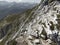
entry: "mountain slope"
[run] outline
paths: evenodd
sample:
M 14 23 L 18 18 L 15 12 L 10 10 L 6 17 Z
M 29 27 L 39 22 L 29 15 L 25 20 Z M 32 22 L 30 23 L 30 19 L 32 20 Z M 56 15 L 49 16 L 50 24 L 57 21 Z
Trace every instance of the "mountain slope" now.
M 23 26 L 24 28 L 21 29 L 20 27 L 20 30 L 22 30 L 22 32 L 23 34 L 22 34 L 23 36 L 22 36 L 23 38 L 27 38 L 27 40 L 24 40 L 27 41 L 28 44 L 30 44 L 30 45 L 34 45 L 34 44 L 40 44 L 40 42 L 42 42 L 42 45 L 45 45 L 46 44 L 46 45 L 51 45 L 52 44 L 52 41 L 55 42 L 53 45 L 55 45 L 56 42 L 59 45 L 59 42 L 60 40 L 59 40 L 60 37 L 59 37 L 60 35 L 59 35 L 60 31 L 59 31 L 60 29 L 58 29 L 59 26 L 58 26 L 58 23 L 59 21 L 56 20 L 60 20 L 58 19 L 57 15 L 59 15 L 60 13 L 59 13 L 59 9 L 60 9 L 59 5 L 60 3 L 58 1 L 48 1 L 48 0 L 43 1 L 42 4 L 39 4 L 38 8 L 35 11 L 31 18 L 30 18 L 31 20 L 28 19 L 28 21 L 27 21 L 28 23 L 27 23 Z M 20 42 L 21 39 L 20 39 L 20 35 L 19 38 L 16 39 L 18 43 L 20 42 L 20 43 L 23 43 L 23 42 Z M 41 40 L 41 37 L 44 38 Z M 31 41 L 29 39 L 31 39 Z M 29 43 L 28 41 L 30 41 Z M 31 41 L 33 42 L 31 43 Z M 46 41 L 48 41 L 47 43 Z M 46 3 L 48 3 L 46 4 Z M 43 31 L 43 33 L 42 32 Z M 16 36 L 17 34 L 15 36 Z M 26 36 L 28 36 L 26 37 Z M 50 39 L 48 40 L 48 39 Z M 35 41 L 37 41 L 35 42 Z M 60 24 L 59 24 L 60 25 Z M 58 27 L 57 26 L 58 26 Z M 25 30 L 25 31 L 24 30 Z M 24 31 L 24 32 L 23 31 Z M 19 33 L 18 33 L 19 34 Z M 58 36 L 59 35 L 59 36 Z M 25 37 L 24 37 L 25 36 Z M 32 39 L 31 38 L 32 38 Z M 20 39 L 20 40 L 19 40 Z M 50 40 L 50 41 L 49 40 Z M 59 40 L 59 41 L 58 41 Z M 44 42 L 45 41 L 45 42 Z
M 0 22 L 0 26 L 1 24 L 0 28 L 4 30 L 2 31 L 1 29 L 2 34 L 1 32 L 1 35 L 4 34 L 1 38 L 0 43 L 0 45 L 60 45 L 60 26 L 59 28 L 60 24 L 60 1 L 58 0 L 41 0 L 40 4 L 33 8 L 29 10 L 28 10 L 25 12 L 21 14 L 17 14 L 16 16 L 12 15 L 14 16 L 8 16 Z M 5 33 L 5 29 L 9 31 L 7 31 Z M 1 25 L 2 22 L 3 25 Z
M 3 41 L 1 42 L 0 43 L 2 45 L 4 45 L 7 40 L 9 40 L 9 38 L 12 38 L 14 34 L 18 31 L 20 25 L 21 27 L 22 24 L 26 19 L 29 15 L 32 10 L 33 9 L 29 9 L 23 13 L 19 14 L 21 13 L 18 14 L 10 15 L 5 18 L 1 20 L 0 21 L 0 38 L 1 40 L 0 41 Z M 7 28 L 8 28 L 8 29 L 7 30 Z

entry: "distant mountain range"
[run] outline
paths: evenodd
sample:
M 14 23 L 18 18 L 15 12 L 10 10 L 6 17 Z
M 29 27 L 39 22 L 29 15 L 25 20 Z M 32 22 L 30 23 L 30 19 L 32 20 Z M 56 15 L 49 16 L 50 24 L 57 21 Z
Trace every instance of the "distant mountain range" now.
M 36 3 L 27 3 L 19 2 L 21 3 L 12 2 L 0 1 L 0 19 L 1 19 L 6 16 L 12 14 L 20 13 L 27 10 L 28 9 L 29 9 L 35 6 L 36 5 L 38 4 Z

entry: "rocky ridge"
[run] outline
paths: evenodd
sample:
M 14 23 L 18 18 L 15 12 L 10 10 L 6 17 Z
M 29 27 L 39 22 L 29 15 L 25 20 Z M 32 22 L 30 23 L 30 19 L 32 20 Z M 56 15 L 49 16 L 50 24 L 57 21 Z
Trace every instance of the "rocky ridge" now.
M 26 38 L 28 40 L 25 40 L 25 42 L 27 42 L 28 45 L 59 45 L 59 44 L 60 38 L 59 40 L 60 36 L 59 38 L 60 34 L 59 34 L 60 32 L 59 29 L 60 31 L 59 27 L 60 23 L 59 22 L 59 18 L 58 17 L 60 17 L 60 3 L 59 1 L 52 1 L 51 3 L 44 5 L 45 4 L 44 0 L 43 2 L 35 11 L 31 18 L 33 19 L 29 22 L 27 23 L 26 23 L 22 29 L 22 34 L 21 32 L 22 37 Z M 24 41 L 23 42 L 18 41 L 21 39 L 19 38 L 16 39 L 16 40 L 18 43 L 23 43 Z M 19 37 L 21 37 L 20 35 Z M 42 8 L 41 9 L 41 7 L 42 7 Z M 19 44 L 19 45 L 20 45 L 21 44 Z M 59 15 L 59 16 L 58 16 L 58 15 Z

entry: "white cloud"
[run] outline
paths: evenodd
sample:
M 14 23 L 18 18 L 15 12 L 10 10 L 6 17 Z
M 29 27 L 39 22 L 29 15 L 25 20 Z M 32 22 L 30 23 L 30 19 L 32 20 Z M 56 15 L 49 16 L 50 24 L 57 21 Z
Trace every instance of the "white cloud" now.
M 21 2 L 23 0 L 0 0 L 0 1 L 4 1 L 13 2 Z
M 24 2 L 40 2 L 42 0 L 21 0 Z
M 13 2 L 40 2 L 40 0 L 0 0 L 0 1 L 4 1 Z
M 5 1 L 14 2 L 21 2 L 23 0 L 7 0 Z

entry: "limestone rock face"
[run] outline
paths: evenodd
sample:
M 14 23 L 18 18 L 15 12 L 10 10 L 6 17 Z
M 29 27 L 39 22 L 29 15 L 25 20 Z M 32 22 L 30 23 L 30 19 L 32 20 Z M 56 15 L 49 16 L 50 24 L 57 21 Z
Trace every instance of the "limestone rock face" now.
M 58 40 L 58 38 L 60 35 L 59 36 L 60 30 L 59 32 L 60 29 L 57 27 L 59 23 L 58 19 L 59 20 L 58 16 L 60 13 L 59 14 L 60 10 L 59 12 L 60 8 L 59 5 L 60 7 L 60 2 L 56 1 L 51 1 L 50 3 L 46 4 L 44 3 L 47 1 L 43 1 L 42 4 L 41 3 L 38 7 L 34 12 L 34 13 L 31 18 L 33 20 L 30 21 L 26 24 L 25 25 L 24 27 L 26 27 L 21 29 L 26 30 L 27 30 L 26 33 L 25 33 L 22 35 L 26 34 L 28 38 L 29 34 L 32 38 L 33 37 L 33 39 L 31 39 L 30 43 L 31 41 L 33 45 L 52 45 L 54 44 L 51 43 L 53 42 L 54 43 L 55 41 L 55 44 L 54 45 L 56 45 L 57 45 L 56 42 L 60 42 Z M 45 5 L 44 6 L 44 4 L 45 4 Z M 54 37 L 54 35 L 55 35 L 55 36 Z M 42 39 L 41 40 L 41 38 L 42 38 Z

